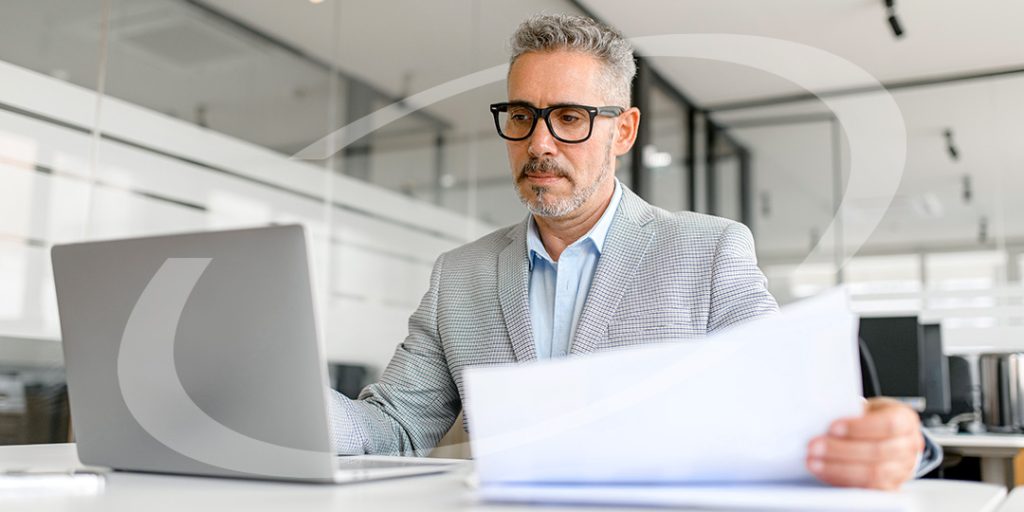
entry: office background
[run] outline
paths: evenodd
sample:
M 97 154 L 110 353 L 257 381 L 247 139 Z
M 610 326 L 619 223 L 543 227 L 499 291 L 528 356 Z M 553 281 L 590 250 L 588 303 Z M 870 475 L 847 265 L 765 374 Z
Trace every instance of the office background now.
M 331 362 L 365 365 L 372 380 L 405 335 L 407 318 L 427 286 L 431 264 L 438 254 L 526 216 L 512 188 L 504 145 L 495 133 L 487 104 L 505 99 L 504 83 L 489 84 L 411 113 L 320 161 L 290 157 L 332 131 L 419 91 L 507 61 L 506 40 L 520 20 L 535 12 L 589 13 L 633 36 L 686 33 L 735 33 L 788 39 L 828 51 L 859 65 L 889 87 L 907 126 L 907 166 L 892 204 L 863 197 L 843 210 L 842 223 L 851 234 L 878 209 L 885 209 L 882 222 L 844 267 L 836 263 L 851 254 L 842 237 L 827 241 L 828 251 L 804 262 L 834 216 L 849 169 L 848 142 L 824 104 L 784 78 L 732 64 L 705 60 L 641 56 L 635 95 L 645 127 L 636 150 L 619 161 L 617 176 L 649 201 L 670 210 L 688 209 L 738 219 L 750 225 L 771 291 L 784 304 L 843 282 L 852 288 L 858 310 L 870 314 L 916 314 L 941 323 L 947 352 L 983 349 L 1024 350 L 1024 203 L 1017 197 L 1024 188 L 1024 31 L 1024 3 L 1010 1 L 905 0 L 895 6 L 903 36 L 896 37 L 883 1 L 865 0 L 686 1 L 536 0 L 505 2 L 474 0 L 411 1 L 299 0 L 7 0 L 0 8 L 0 363 L 9 377 L 0 384 L 0 415 L 24 410 L 30 400 L 17 382 L 56 387 L 61 380 L 60 335 L 48 252 L 53 243 L 296 222 L 309 226 L 324 339 Z M 859 94 L 852 84 L 835 83 L 836 97 Z

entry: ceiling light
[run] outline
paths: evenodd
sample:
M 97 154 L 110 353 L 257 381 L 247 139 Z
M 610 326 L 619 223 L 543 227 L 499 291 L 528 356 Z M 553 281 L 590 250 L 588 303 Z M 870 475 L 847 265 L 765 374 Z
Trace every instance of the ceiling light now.
M 643 148 L 642 159 L 645 167 L 653 169 L 669 167 L 672 162 L 672 157 L 671 153 L 659 151 L 654 145 L 648 145 Z
M 323 3 L 324 0 L 308 0 L 313 4 L 319 4 Z

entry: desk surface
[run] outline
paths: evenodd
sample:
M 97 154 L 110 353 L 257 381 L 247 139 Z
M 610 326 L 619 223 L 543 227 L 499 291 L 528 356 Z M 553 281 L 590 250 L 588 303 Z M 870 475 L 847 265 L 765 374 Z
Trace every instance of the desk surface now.
M 999 512 L 1019 512 L 1024 511 L 1024 487 L 1016 487 L 1000 506 L 997 510 Z
M 89 511 L 119 512 L 123 511 L 238 510 L 254 511 L 275 510 L 343 510 L 347 511 L 370 510 L 382 512 L 414 510 L 423 511 L 472 510 L 502 512 L 518 510 L 572 512 L 625 510 L 606 507 L 547 507 L 480 504 L 466 483 L 467 472 L 345 485 L 297 484 L 114 472 L 107 475 L 106 487 L 101 494 L 93 496 L 50 496 L 26 498 L 3 497 L 3 510 Z M 995 512 L 1005 497 L 1005 487 L 967 482 L 927 480 L 911 482 L 901 491 L 911 497 L 916 509 L 934 512 Z M 74 445 L 37 445 L 28 446 L 0 447 L 0 470 L 27 469 L 65 470 L 79 466 Z
M 930 437 L 938 444 L 943 447 L 958 448 L 1011 448 L 1024 449 L 1024 435 L 1018 434 L 939 434 L 929 431 Z

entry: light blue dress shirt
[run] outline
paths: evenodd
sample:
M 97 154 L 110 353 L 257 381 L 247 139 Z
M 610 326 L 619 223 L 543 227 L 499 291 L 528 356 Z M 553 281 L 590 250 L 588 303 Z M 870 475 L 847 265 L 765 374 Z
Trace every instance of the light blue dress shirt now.
M 526 241 L 530 262 L 529 306 L 538 360 L 568 355 L 578 321 L 590 288 L 603 245 L 622 195 L 621 186 L 616 178 L 614 192 L 610 203 L 601 217 L 588 233 L 568 246 L 561 254 L 557 263 L 550 257 L 544 246 L 534 219 L 530 217 Z

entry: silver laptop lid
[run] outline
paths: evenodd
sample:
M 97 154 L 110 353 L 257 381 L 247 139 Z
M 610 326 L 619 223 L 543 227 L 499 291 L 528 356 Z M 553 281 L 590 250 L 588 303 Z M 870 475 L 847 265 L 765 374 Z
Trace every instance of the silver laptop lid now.
M 276 226 L 264 228 L 94 242 L 54 246 L 52 254 L 73 423 L 82 463 L 130 470 L 243 477 L 331 481 L 334 465 L 328 434 L 326 371 L 317 337 L 304 231 L 301 226 Z

